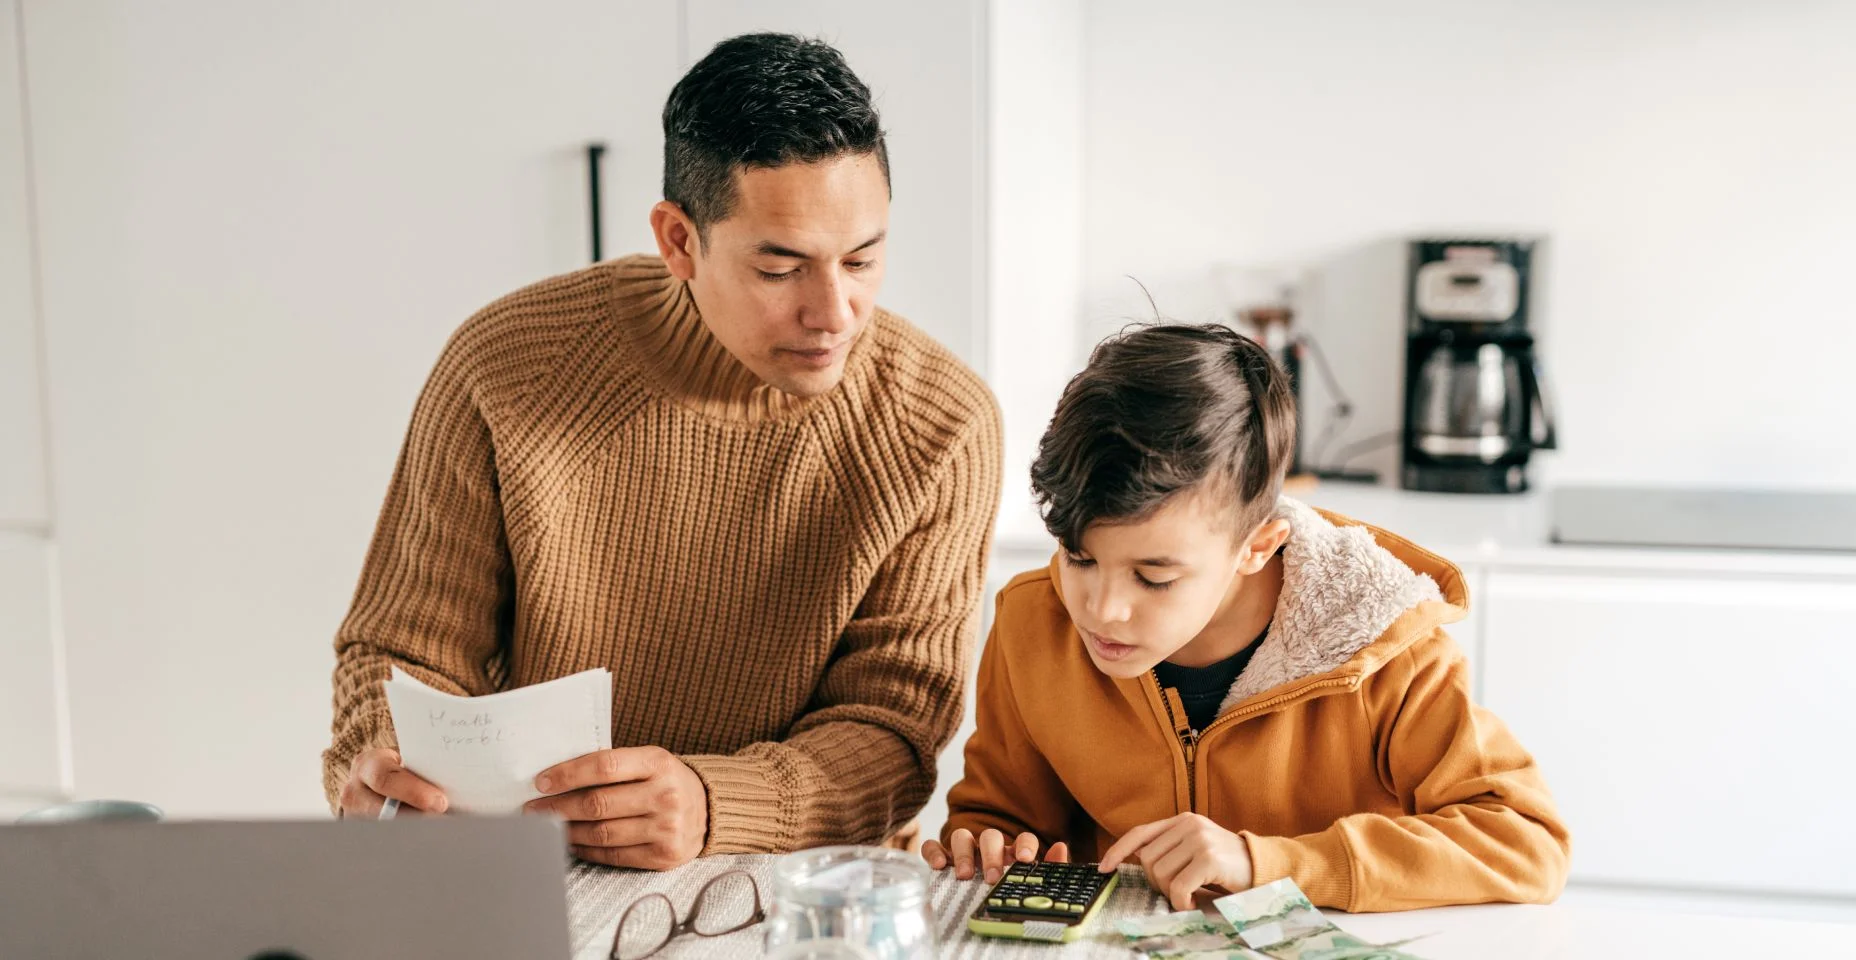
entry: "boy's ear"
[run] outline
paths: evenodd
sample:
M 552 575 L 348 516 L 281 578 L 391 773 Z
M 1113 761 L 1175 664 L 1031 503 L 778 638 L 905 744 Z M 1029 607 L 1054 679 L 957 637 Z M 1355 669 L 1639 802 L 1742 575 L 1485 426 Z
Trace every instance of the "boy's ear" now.
M 1277 552 L 1290 536 L 1291 526 L 1287 519 L 1275 518 L 1261 525 L 1251 536 L 1245 545 L 1244 553 L 1240 562 L 1239 572 L 1247 576 L 1259 572 Z

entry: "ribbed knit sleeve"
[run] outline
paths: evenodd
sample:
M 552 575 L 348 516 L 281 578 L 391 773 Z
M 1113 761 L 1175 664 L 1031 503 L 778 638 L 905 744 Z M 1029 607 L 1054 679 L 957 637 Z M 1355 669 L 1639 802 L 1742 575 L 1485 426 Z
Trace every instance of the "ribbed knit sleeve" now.
M 886 558 L 838 642 L 809 707 L 782 741 L 752 744 L 734 754 L 685 756 L 709 789 L 710 825 L 705 854 L 778 852 L 831 843 L 878 843 L 918 814 L 935 785 L 935 757 L 951 738 L 961 717 L 964 679 L 974 642 L 985 567 L 1000 490 L 1001 437 L 996 409 L 988 403 L 933 471 L 933 489 L 912 530 Z
M 495 690 L 489 672 L 513 594 L 512 567 L 505 537 L 490 436 L 470 375 L 476 356 L 469 326 L 450 341 L 419 397 L 349 612 L 337 634 L 332 745 L 323 753 L 323 786 L 333 809 L 356 754 L 372 746 L 396 746 L 382 684 L 395 664 L 436 688 L 464 695 L 481 695 Z

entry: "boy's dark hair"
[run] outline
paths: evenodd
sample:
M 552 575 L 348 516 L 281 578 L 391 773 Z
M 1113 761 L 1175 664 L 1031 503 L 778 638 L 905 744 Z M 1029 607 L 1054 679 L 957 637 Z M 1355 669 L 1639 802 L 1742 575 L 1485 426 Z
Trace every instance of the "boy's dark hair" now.
M 1223 325 L 1152 324 L 1131 328 L 1100 343 L 1084 370 L 1069 381 L 1039 445 L 1031 471 L 1033 488 L 1045 526 L 1068 552 L 1080 552 L 1083 533 L 1092 523 L 1141 521 L 1178 492 L 1201 487 L 1228 500 L 1238 535 L 1247 535 L 1272 512 L 1292 455 L 1297 419 L 1286 373 L 1261 345 Z
M 680 79 L 667 98 L 662 117 L 664 136 L 663 197 L 680 205 L 705 238 L 708 226 L 729 216 L 737 196 L 733 176 L 737 169 L 819 161 L 845 154 L 875 154 L 887 183 L 889 168 L 884 134 L 868 88 L 849 68 L 840 52 L 824 42 L 781 33 L 755 33 L 721 41 Z

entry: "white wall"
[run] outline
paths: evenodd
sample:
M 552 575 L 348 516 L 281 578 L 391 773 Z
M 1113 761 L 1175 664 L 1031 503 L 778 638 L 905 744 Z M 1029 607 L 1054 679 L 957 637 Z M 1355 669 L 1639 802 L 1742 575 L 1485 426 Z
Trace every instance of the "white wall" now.
M 1000 539 L 1042 541 L 1047 538 L 1029 493 L 1029 468 L 1041 434 L 1073 369 L 1068 364 L 1077 352 L 1084 255 L 1084 43 L 1082 6 L 1070 0 L 1018 0 L 990 4 L 988 165 L 990 208 L 990 351 L 995 369 L 991 381 L 1001 403 L 1005 424 L 1005 490 L 999 526 Z
M 1568 3 L 1509 5 L 1437 0 L 1390 4 L 1340 0 L 1302 4 L 1094 0 L 1088 5 L 1087 342 L 1147 307 L 1122 274 L 1133 273 L 1153 286 L 1163 311 L 1185 320 L 1224 316 L 1218 264 L 1298 264 L 1316 269 L 1311 319 L 1361 408 L 1352 439 L 1397 425 L 1401 251 L 1395 238 L 1432 230 L 1530 230 L 1551 235 L 1543 308 L 1546 371 L 1558 393 L 1563 434 L 1553 473 L 1561 479 L 1856 487 L 1856 441 L 1848 423 L 1856 382 L 1848 374 L 1851 260 L 1856 260 L 1856 56 L 1856 4 L 1820 2 Z
M 17 29 L 17 0 L 0 0 L 0 529 L 43 531 L 49 519 L 46 499 L 37 323 L 34 301 L 25 117 Z
M 697 61 L 720 40 L 747 32 L 773 30 L 821 38 L 837 46 L 873 94 L 888 135 L 893 192 L 885 283 L 880 303 L 908 318 L 982 373 L 987 369 L 983 272 L 985 266 L 983 137 L 983 4 L 977 0 L 916 4 L 872 4 L 843 0 L 788 0 L 774 5 L 757 0 L 688 0 L 684 63 Z
M 645 210 L 659 195 L 659 109 L 676 72 L 674 6 L 585 0 L 461 6 L 447 2 L 260 4 L 214 0 L 163 3 L 27 0 L 25 10 L 43 258 L 56 516 L 62 558 L 76 790 L 83 796 L 131 795 L 187 816 L 323 812 L 318 755 L 329 739 L 331 637 L 346 609 L 417 390 L 450 332 L 481 304 L 519 285 L 585 262 L 584 141 L 606 139 L 610 250 L 645 248 Z
M 480 305 L 513 288 L 586 261 L 584 142 L 605 139 L 607 254 L 652 249 L 645 212 L 661 196 L 661 104 L 685 65 L 723 36 L 770 26 L 834 38 L 876 91 L 890 131 L 896 190 L 886 305 L 901 311 L 978 367 L 985 359 L 981 4 L 882 7 L 823 0 L 777 8 L 718 0 L 552 0 L 518 5 L 409 0 L 285 5 L 205 0 L 150 5 L 126 0 L 24 0 L 43 258 L 55 515 L 65 605 L 75 791 L 85 797 L 117 795 L 152 801 L 181 816 L 314 814 L 322 810 L 319 755 L 329 736 L 331 636 L 346 610 L 416 393 L 450 332 Z
M 1047 539 L 1030 496 L 1028 473 L 1038 439 L 1070 372 L 1067 363 L 1075 348 L 1082 265 L 1082 136 L 1083 22 L 1081 6 L 1068 0 L 1018 0 L 987 3 L 986 66 L 987 326 L 988 379 L 999 400 L 1005 428 L 1004 486 L 997 538 L 1000 544 L 991 559 L 982 611 L 982 639 L 990 621 L 995 593 L 1014 575 L 1047 559 Z M 964 774 L 964 745 L 975 728 L 971 675 L 961 725 L 939 759 L 937 789 L 920 816 L 924 837 L 937 837 L 946 818 L 946 793 Z

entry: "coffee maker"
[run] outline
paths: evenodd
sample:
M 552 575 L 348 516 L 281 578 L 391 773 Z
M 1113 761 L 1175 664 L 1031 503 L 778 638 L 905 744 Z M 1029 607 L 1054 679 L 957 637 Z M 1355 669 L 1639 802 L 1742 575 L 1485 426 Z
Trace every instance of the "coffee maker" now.
M 1407 292 L 1407 331 L 1401 485 L 1410 490 L 1464 493 L 1518 493 L 1528 489 L 1526 466 L 1532 452 L 1557 446 L 1551 409 L 1536 357 L 1530 322 L 1535 241 L 1530 239 L 1422 239 L 1411 242 Z

